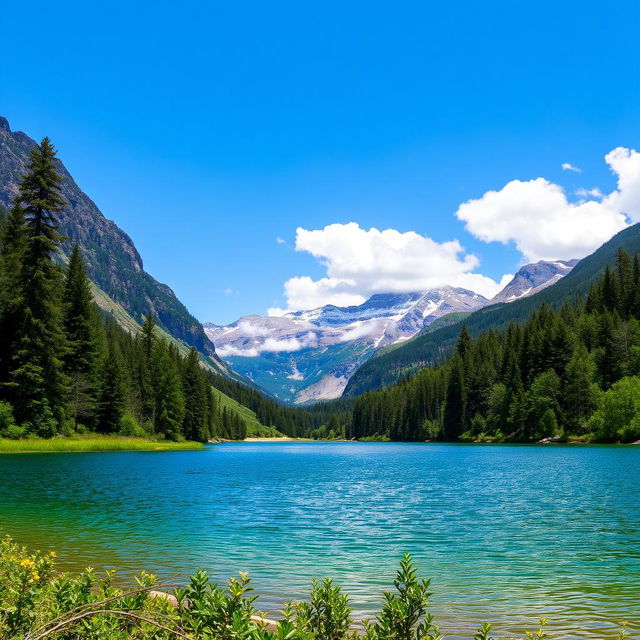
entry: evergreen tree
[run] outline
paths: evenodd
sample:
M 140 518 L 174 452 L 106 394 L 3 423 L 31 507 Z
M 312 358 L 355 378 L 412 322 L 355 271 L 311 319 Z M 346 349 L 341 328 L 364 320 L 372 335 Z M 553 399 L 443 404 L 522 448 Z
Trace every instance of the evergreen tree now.
M 201 441 L 207 441 L 208 432 L 206 418 L 207 403 L 206 386 L 203 376 L 197 351 L 192 347 L 184 363 L 182 376 L 183 380 L 183 389 L 185 401 L 185 413 L 183 423 L 183 431 L 186 438 L 190 440 Z
M 567 425 L 570 429 L 580 429 L 586 426 L 587 419 L 592 414 L 596 407 L 598 389 L 594 382 L 596 368 L 592 357 L 584 345 L 580 345 L 576 350 L 567 367 L 566 374 L 566 385 L 563 391 L 562 400 L 566 415 Z
M 95 333 L 95 315 L 90 286 L 86 273 L 84 262 L 77 244 L 73 250 L 67 273 L 64 294 L 64 326 L 68 348 L 65 358 L 65 369 L 70 382 L 70 398 L 71 412 L 76 430 L 80 419 L 88 420 L 95 405 L 96 378 L 98 362 L 97 345 Z
M 65 203 L 60 193 L 60 186 L 63 180 L 56 170 L 55 150 L 47 137 L 32 150 L 27 173 L 20 182 L 15 204 L 23 207 L 27 238 L 22 267 L 20 273 L 22 298 L 18 312 L 21 320 L 13 346 L 13 360 L 10 378 L 17 420 L 29 424 L 40 422 L 43 415 L 50 412 L 58 426 L 63 422 L 67 391 L 62 360 L 66 348 L 62 324 L 60 297 L 63 270 L 53 261 L 62 237 L 58 233 L 57 214 Z
M 156 348 L 158 353 L 156 362 L 159 376 L 157 380 L 159 386 L 156 390 L 157 409 L 156 430 L 175 442 L 183 437 L 182 429 L 185 413 L 185 402 L 179 370 L 177 365 L 164 344 Z
M 462 434 L 465 429 L 466 396 L 464 384 L 464 364 L 462 358 L 458 352 L 453 356 L 446 394 L 444 419 L 443 424 L 443 436 L 447 439 L 456 439 Z
M 103 364 L 97 408 L 96 427 L 98 432 L 106 434 L 116 433 L 120 430 L 122 418 L 126 407 L 126 383 L 123 370 L 123 364 L 117 349 L 112 347 L 108 356 Z
M 0 398 L 8 398 L 6 385 L 12 368 L 12 352 L 17 342 L 17 336 L 21 320 L 21 311 L 24 303 L 22 287 L 22 267 L 27 240 L 25 220 L 23 207 L 19 204 L 14 204 L 10 210 L 4 222 L 0 239 L 0 264 L 2 268 L 0 272 Z

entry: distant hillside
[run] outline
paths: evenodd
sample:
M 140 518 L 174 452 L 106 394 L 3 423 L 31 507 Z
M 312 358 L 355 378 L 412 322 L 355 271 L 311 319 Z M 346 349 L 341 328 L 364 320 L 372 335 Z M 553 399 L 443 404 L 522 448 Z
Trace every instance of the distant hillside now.
M 62 192 L 68 204 L 60 214 L 61 231 L 67 238 L 62 247 L 67 257 L 75 244 L 79 244 L 87 265 L 89 277 L 106 296 L 119 305 L 137 322 L 150 313 L 156 316 L 160 325 L 173 337 L 195 348 L 210 359 L 212 365 L 224 372 L 228 368 L 218 359 L 213 344 L 206 335 L 201 325 L 188 311 L 168 286 L 157 281 L 144 270 L 142 260 L 131 239 L 113 221 L 107 220 L 92 200 L 79 188 L 61 161 L 58 170 L 65 179 Z M 23 132 L 12 132 L 6 119 L 0 116 L 0 205 L 9 206 L 17 190 L 17 186 L 28 162 L 30 151 L 37 143 Z
M 355 372 L 345 389 L 344 396 L 353 396 L 391 384 L 422 367 L 430 366 L 442 360 L 451 352 L 463 325 L 467 327 L 472 336 L 491 328 L 499 329 L 507 326 L 510 322 L 523 322 L 544 302 L 557 307 L 564 302 L 573 300 L 586 294 L 590 285 L 598 276 L 605 266 L 614 264 L 616 251 L 621 247 L 632 255 L 640 252 L 640 224 L 636 224 L 618 233 L 594 253 L 578 262 L 571 272 L 556 283 L 532 296 L 521 298 L 508 304 L 491 305 L 474 312 L 460 322 L 420 335 L 395 349 L 378 352 Z

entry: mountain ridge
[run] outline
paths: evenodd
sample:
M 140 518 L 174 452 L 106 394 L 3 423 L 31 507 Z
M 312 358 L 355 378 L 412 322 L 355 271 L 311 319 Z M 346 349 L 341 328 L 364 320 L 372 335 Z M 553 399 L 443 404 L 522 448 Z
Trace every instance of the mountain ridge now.
M 252 315 L 244 316 L 226 326 L 204 323 L 206 333 L 216 345 L 218 352 L 235 370 L 249 378 L 281 400 L 298 404 L 339 397 L 347 383 L 350 374 L 380 346 L 408 339 L 421 329 L 443 315 L 454 311 L 465 312 L 489 303 L 487 299 L 469 290 L 452 287 L 441 287 L 422 292 L 387 294 L 375 294 L 362 304 L 345 307 L 327 305 L 311 310 L 291 312 L 279 317 Z

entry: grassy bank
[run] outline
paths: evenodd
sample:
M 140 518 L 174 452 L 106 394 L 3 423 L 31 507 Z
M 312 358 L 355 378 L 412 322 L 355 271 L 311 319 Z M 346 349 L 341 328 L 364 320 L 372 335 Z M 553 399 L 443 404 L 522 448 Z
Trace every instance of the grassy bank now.
M 118 451 L 157 451 L 190 450 L 202 449 L 203 445 L 196 442 L 175 442 L 164 440 L 152 440 L 143 438 L 112 436 L 85 435 L 71 438 L 59 437 L 48 439 L 31 438 L 15 440 L 0 438 L 0 453 L 61 452 L 95 452 Z

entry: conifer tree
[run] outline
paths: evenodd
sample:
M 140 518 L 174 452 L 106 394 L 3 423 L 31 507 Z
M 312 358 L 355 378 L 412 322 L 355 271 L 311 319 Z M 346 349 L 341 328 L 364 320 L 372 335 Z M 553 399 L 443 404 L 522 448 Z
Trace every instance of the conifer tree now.
M 443 434 L 446 439 L 456 439 L 462 434 L 465 429 L 466 397 L 464 383 L 464 363 L 459 353 L 456 353 L 453 358 L 450 371 L 446 395 L 443 425 Z
M 97 408 L 96 427 L 98 432 L 106 434 L 118 433 L 126 405 L 126 386 L 121 357 L 116 348 L 112 345 L 110 352 L 103 364 Z
M 207 405 L 206 387 L 201 368 L 197 351 L 192 347 L 183 365 L 183 387 L 185 403 L 185 412 L 183 424 L 183 432 L 187 439 L 199 441 L 207 441 L 206 411 Z
M 0 276 L 0 398 L 8 398 L 6 384 L 9 380 L 9 374 L 12 367 L 12 350 L 16 343 L 21 317 L 20 311 L 23 306 L 22 279 L 21 274 L 27 238 L 23 206 L 15 203 L 11 208 L 4 222 L 0 242 L 0 263 L 2 267 Z
M 66 203 L 59 192 L 63 179 L 56 171 L 55 149 L 47 137 L 32 150 L 28 170 L 21 180 L 15 204 L 23 207 L 27 237 L 21 273 L 20 325 L 13 346 L 13 359 L 10 383 L 14 391 L 13 395 L 16 418 L 26 424 L 42 424 L 43 416 L 50 414 L 58 425 L 62 424 L 67 392 L 62 360 L 66 348 L 62 325 L 61 306 L 59 300 L 62 281 L 62 270 L 53 260 L 63 236 L 58 233 L 57 214 Z
M 78 245 L 75 245 L 71 256 L 66 277 L 64 296 L 64 326 L 68 349 L 65 358 L 65 370 L 69 378 L 71 413 L 76 430 L 79 419 L 88 420 L 95 403 L 96 383 L 98 360 L 94 310 L 91 291 L 84 264 Z
M 155 391 L 156 401 L 156 417 L 155 428 L 157 432 L 161 433 L 171 440 L 179 440 L 182 436 L 182 428 L 185 412 L 185 403 L 180 374 L 176 363 L 165 344 L 155 346 L 156 354 L 155 362 L 156 372 L 155 380 L 157 386 Z

